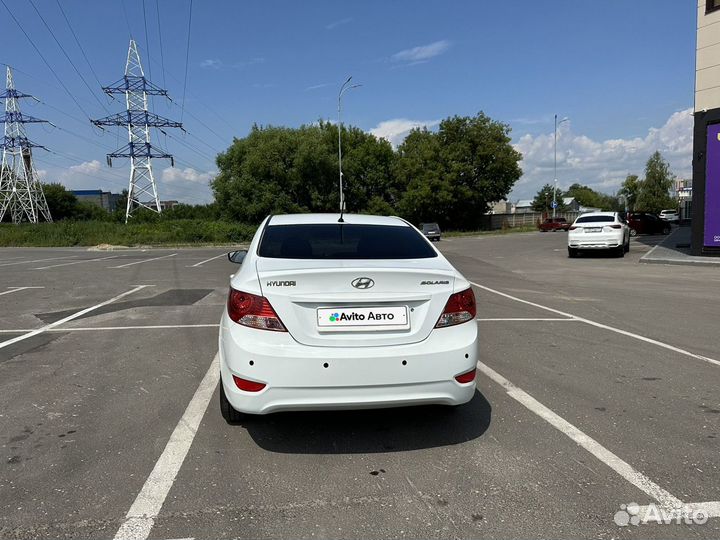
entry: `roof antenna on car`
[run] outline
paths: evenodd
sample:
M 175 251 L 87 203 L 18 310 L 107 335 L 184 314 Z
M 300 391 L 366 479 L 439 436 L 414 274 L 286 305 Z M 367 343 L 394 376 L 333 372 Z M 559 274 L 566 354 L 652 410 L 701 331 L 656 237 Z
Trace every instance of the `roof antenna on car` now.
M 344 222 L 343 216 L 345 209 L 345 203 L 343 183 L 342 160 L 341 134 L 342 132 L 341 109 L 341 100 L 344 93 L 348 90 L 362 86 L 361 84 L 349 85 L 352 79 L 350 75 L 342 85 L 338 95 L 338 146 L 339 168 L 339 182 L 340 204 L 340 216 L 338 220 L 339 224 Z

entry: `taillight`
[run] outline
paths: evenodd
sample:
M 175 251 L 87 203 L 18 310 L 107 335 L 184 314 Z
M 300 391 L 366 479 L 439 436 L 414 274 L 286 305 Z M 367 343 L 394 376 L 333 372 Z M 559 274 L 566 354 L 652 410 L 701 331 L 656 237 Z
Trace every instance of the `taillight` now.
M 262 383 L 241 378 L 233 375 L 233 380 L 238 388 L 241 390 L 249 392 L 257 392 L 265 388 L 266 384 Z
M 465 290 L 451 295 L 448 300 L 442 314 L 436 324 L 435 328 L 445 327 L 460 324 L 474 319 L 476 315 L 476 303 L 474 294 L 471 288 Z
M 617 224 L 610 225 L 611 228 L 616 229 L 621 229 L 622 227 L 622 225 L 618 224 Z
M 571 226 L 570 225 L 569 230 L 575 230 L 579 228 L 576 226 Z
M 280 320 L 267 298 L 240 291 L 230 288 L 227 304 L 228 314 L 231 319 L 235 322 L 242 325 L 258 329 L 286 332 L 287 331 L 283 324 Z
M 476 375 L 476 371 L 477 370 L 473 369 L 472 370 L 462 374 L 455 376 L 455 380 L 459 383 L 463 384 L 468 383 L 474 381 Z

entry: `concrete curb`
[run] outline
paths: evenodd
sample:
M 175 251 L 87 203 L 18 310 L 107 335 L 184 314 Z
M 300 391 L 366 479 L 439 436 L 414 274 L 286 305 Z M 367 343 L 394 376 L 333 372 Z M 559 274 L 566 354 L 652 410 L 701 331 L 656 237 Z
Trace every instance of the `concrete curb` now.
M 682 228 L 678 228 L 669 235 L 660 243 L 655 246 L 647 253 L 639 259 L 639 263 L 650 264 L 678 265 L 697 266 L 711 266 L 720 267 L 720 258 L 704 257 L 691 256 L 689 255 L 677 257 L 661 256 L 654 255 L 654 252 L 661 247 L 668 249 L 674 249 L 669 247 L 682 230 Z

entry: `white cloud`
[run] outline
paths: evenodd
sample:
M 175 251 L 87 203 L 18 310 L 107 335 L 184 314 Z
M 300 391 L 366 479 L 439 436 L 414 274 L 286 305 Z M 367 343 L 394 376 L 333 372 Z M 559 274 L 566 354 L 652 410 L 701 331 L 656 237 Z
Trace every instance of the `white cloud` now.
M 394 148 L 401 144 L 412 129 L 425 127 L 430 128 L 438 125 L 440 121 L 438 120 L 422 121 L 399 118 L 380 122 L 376 127 L 371 129 L 370 133 L 380 138 L 388 140 Z
M 127 188 L 129 180 L 129 168 L 127 164 L 110 169 L 98 160 L 93 160 L 67 167 L 38 171 L 45 182 L 59 182 L 71 190 L 96 189 L 118 193 Z M 198 171 L 192 168 L 183 169 L 168 167 L 161 169 L 157 165 L 154 169 L 160 200 L 176 200 L 190 204 L 203 204 L 212 202 L 213 198 L 209 183 L 217 174 L 217 171 Z
M 330 84 L 328 83 L 322 83 L 320 84 L 313 85 L 305 88 L 305 91 L 311 91 L 323 88 L 330 86 Z
M 446 40 L 441 40 L 432 43 L 403 50 L 392 55 L 392 60 L 399 62 L 421 63 L 440 55 L 447 51 L 450 46 L 450 42 Z
M 642 177 L 645 163 L 652 153 L 658 150 L 670 164 L 673 172 L 680 177 L 691 177 L 693 117 L 691 108 L 673 113 L 661 127 L 649 129 L 646 136 L 624 139 L 620 138 L 597 141 L 583 135 L 574 133 L 570 122 L 562 124 L 558 130 L 557 157 L 558 183 L 561 188 L 566 188 L 577 182 L 608 193 L 616 191 L 628 174 L 637 174 Z M 513 146 L 523 154 L 522 168 L 523 175 L 516 185 L 511 196 L 511 200 L 532 197 L 543 184 L 553 182 L 553 164 L 554 136 L 551 132 L 535 136 L 528 134 L 521 136 Z
M 168 183 L 185 183 L 208 184 L 210 180 L 216 176 L 217 172 L 210 171 L 208 172 L 201 172 L 189 167 L 182 169 L 180 168 L 168 167 L 163 169 L 161 175 L 161 181 Z
M 328 30 L 332 30 L 338 27 L 339 26 L 350 23 L 354 19 L 350 18 L 345 18 L 343 19 L 337 20 L 330 23 L 324 27 Z
M 200 67 L 202 68 L 211 69 L 219 69 L 223 66 L 223 62 L 221 60 L 217 59 L 205 59 L 200 63 Z
M 70 174 L 76 173 L 93 174 L 97 174 L 102 168 L 101 162 L 97 160 L 93 160 L 84 162 L 78 165 L 70 166 L 69 169 Z

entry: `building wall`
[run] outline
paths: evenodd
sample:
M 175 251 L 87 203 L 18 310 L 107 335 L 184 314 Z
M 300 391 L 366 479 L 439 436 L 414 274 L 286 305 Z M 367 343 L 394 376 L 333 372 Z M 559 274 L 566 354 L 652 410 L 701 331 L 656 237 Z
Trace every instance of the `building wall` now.
M 698 0 L 697 37 L 696 68 L 695 111 L 709 110 L 720 107 L 720 9 L 706 14 L 708 0 Z
M 720 9 L 708 12 L 708 7 L 720 3 L 716 0 L 698 0 L 697 9 L 697 35 L 693 151 L 692 236 L 691 252 L 695 255 L 720 255 L 720 245 L 707 239 L 720 237 L 720 204 L 713 203 L 720 198 L 720 179 L 717 174 L 707 179 L 708 161 L 706 153 L 711 146 L 717 151 L 716 141 L 708 141 L 708 128 L 715 129 L 714 124 L 720 124 Z M 716 164 L 720 156 L 711 157 L 711 162 Z M 717 169 L 715 164 L 711 169 Z

